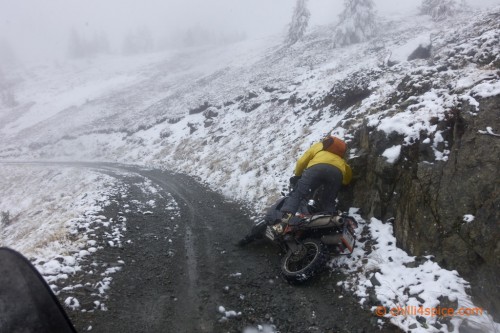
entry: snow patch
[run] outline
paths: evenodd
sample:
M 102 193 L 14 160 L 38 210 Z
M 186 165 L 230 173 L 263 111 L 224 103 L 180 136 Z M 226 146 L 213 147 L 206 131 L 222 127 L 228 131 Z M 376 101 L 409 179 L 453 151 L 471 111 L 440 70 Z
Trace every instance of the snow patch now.
M 351 276 L 345 281 L 338 282 L 342 286 L 353 291 L 360 299 L 360 304 L 366 304 L 373 293 L 377 299 L 387 309 L 393 309 L 410 307 L 417 308 L 421 307 L 429 309 L 443 307 L 442 300 L 447 299 L 452 302 L 457 302 L 459 308 L 475 308 L 471 298 L 468 293 L 470 286 L 457 272 L 444 269 L 432 260 L 432 256 L 417 259 L 396 246 L 396 239 L 393 234 L 393 227 L 391 223 L 385 223 L 373 217 L 367 225 L 371 240 L 376 242 L 372 247 L 370 252 L 365 252 L 365 244 L 359 241 L 352 255 L 353 259 L 345 258 L 334 258 L 333 263 L 336 267 L 345 265 Z M 439 318 L 435 316 L 425 316 L 426 326 L 422 326 L 416 315 L 400 314 L 394 315 L 386 310 L 384 317 L 405 331 L 420 332 L 440 332 L 432 325 L 437 323 Z M 500 324 L 495 323 L 490 315 L 483 313 L 477 316 L 455 316 L 450 318 L 454 328 L 452 332 L 458 333 L 460 325 L 465 321 L 471 326 L 484 329 L 500 328 Z M 358 222 L 364 223 L 360 216 L 354 215 Z M 371 309 L 375 313 L 379 308 L 374 305 Z
M 382 154 L 382 156 L 386 158 L 388 163 L 394 164 L 393 163 L 399 158 L 401 151 L 401 145 L 396 145 L 385 150 Z
M 463 221 L 467 223 L 470 223 L 474 221 L 475 217 L 475 216 L 471 214 L 467 214 L 463 216 Z

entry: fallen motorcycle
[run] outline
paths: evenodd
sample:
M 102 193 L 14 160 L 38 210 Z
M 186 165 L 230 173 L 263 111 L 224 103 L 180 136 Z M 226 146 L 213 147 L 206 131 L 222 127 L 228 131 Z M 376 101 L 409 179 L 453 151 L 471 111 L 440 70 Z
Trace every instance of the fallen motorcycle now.
M 289 196 L 285 196 L 276 202 L 268 211 L 263 220 L 254 226 L 248 235 L 238 242 L 242 246 L 257 239 L 265 238 L 279 245 L 284 254 L 281 264 L 281 272 L 284 278 L 291 282 L 304 282 L 313 276 L 323 268 L 330 256 L 347 255 L 353 252 L 356 241 L 354 229 L 358 227 L 356 220 L 352 217 L 342 213 L 332 215 L 321 213 L 314 200 L 310 200 L 307 204 L 302 205 L 296 216 L 292 217 L 284 231 L 280 223 L 282 215 L 281 208 Z

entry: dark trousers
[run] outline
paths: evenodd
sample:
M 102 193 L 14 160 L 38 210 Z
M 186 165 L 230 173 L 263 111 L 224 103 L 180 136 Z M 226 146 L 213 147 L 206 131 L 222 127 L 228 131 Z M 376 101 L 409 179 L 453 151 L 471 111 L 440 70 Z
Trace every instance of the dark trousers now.
M 338 168 L 328 164 L 318 164 L 306 169 L 303 173 L 302 176 L 298 182 L 296 190 L 292 192 L 290 196 L 286 201 L 284 205 L 281 209 L 282 212 L 289 212 L 295 215 L 300 205 L 302 200 L 309 199 L 316 190 L 323 184 L 324 188 L 319 199 L 324 211 L 328 213 L 335 213 L 335 200 L 342 184 L 343 177 L 341 172 Z

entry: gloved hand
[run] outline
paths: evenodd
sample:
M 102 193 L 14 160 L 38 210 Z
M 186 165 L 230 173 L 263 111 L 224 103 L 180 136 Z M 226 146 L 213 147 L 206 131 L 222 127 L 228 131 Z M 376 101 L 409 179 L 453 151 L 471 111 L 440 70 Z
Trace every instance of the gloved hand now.
M 293 189 L 297 184 L 299 180 L 302 177 L 300 176 L 293 176 L 289 179 L 290 185 Z

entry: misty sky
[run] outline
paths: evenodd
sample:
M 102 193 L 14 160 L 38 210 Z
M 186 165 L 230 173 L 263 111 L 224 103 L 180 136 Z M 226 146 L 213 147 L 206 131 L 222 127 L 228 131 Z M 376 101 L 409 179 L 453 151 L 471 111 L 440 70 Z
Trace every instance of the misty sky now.
M 92 36 L 97 33 L 105 33 L 111 44 L 112 49 L 119 50 L 125 35 L 131 31 L 143 28 L 150 30 L 156 42 L 179 31 L 194 27 L 215 31 L 245 34 L 249 39 L 285 32 L 293 11 L 296 0 L 0 0 L 0 48 L 9 48 L 15 57 L 22 60 L 63 58 L 67 54 L 69 36 L 72 29 L 84 35 Z M 311 25 L 334 23 L 342 9 L 343 0 L 309 0 L 308 4 L 311 12 Z M 385 15 L 416 12 L 421 0 L 375 0 L 378 14 Z M 472 6 L 488 6 L 500 4 L 500 0 L 468 0 Z

